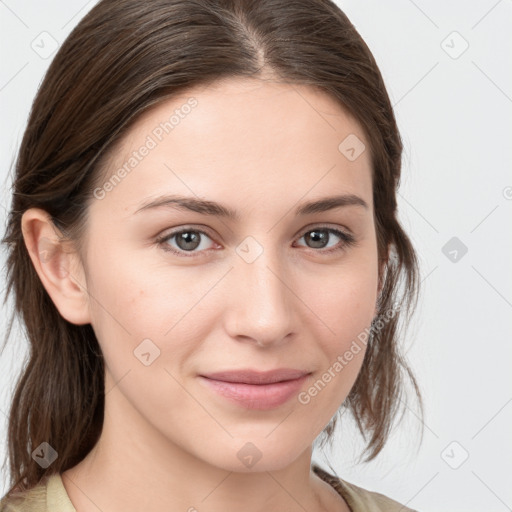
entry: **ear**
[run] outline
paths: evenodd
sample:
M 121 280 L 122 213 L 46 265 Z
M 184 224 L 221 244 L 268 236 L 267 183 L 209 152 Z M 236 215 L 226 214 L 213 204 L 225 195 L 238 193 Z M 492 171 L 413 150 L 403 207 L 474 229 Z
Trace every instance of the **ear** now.
M 21 226 L 25 244 L 34 267 L 43 285 L 62 317 L 71 323 L 81 325 L 90 323 L 89 298 L 86 286 L 84 269 L 81 261 L 70 240 L 66 240 L 53 223 L 49 214 L 44 210 L 37 208 L 31 208 L 24 212 L 21 221 Z

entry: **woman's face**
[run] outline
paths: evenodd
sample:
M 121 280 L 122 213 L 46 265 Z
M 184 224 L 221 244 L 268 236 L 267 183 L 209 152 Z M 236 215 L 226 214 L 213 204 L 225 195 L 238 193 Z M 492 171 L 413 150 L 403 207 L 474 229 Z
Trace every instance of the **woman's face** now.
M 331 419 L 348 394 L 361 366 L 366 346 L 357 337 L 372 323 L 378 292 L 378 264 L 368 144 L 359 126 L 328 95 L 303 86 L 234 79 L 191 90 L 150 110 L 135 124 L 109 163 L 107 181 L 100 183 L 89 211 L 84 265 L 90 320 L 103 351 L 106 367 L 106 419 L 116 424 L 117 433 L 133 441 L 151 439 L 155 447 L 169 445 L 226 470 L 243 471 L 255 465 L 260 471 L 285 467 L 306 450 Z M 234 370 L 267 371 L 286 368 L 307 374 L 303 379 L 272 385 L 228 384 L 203 376 Z M 326 199 L 350 195 L 345 205 Z

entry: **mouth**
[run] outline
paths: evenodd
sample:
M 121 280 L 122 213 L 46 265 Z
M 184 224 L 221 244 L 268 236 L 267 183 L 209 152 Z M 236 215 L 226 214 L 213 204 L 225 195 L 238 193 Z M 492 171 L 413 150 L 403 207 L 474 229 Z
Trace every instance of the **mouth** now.
M 270 371 L 262 372 L 250 369 L 225 371 L 199 375 L 199 380 L 212 391 L 228 400 L 246 408 L 263 410 L 276 408 L 287 402 L 300 391 L 311 372 L 295 369 L 284 368 Z

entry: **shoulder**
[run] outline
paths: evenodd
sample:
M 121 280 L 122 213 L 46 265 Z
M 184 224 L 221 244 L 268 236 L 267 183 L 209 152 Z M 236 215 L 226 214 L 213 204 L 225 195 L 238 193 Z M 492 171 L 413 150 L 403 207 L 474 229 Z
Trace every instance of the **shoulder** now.
M 339 478 L 340 484 L 352 499 L 354 506 L 352 507 L 354 512 L 358 511 L 379 512 L 417 512 L 390 498 L 382 494 L 364 489 L 340 479 Z
M 12 493 L 0 500 L 0 512 L 76 512 L 70 501 L 63 484 L 60 474 L 53 474 L 43 478 L 37 485 L 28 490 L 20 492 Z
M 346 501 L 352 512 L 417 512 L 390 498 L 382 494 L 373 491 L 369 491 L 330 474 L 315 464 L 313 467 L 314 472 L 321 478 L 332 486 Z
M 8 495 L 3 497 L 0 501 L 0 512 L 47 512 L 46 502 L 47 492 L 46 480 L 39 483 L 35 486 L 25 491 L 21 491 L 13 492 Z

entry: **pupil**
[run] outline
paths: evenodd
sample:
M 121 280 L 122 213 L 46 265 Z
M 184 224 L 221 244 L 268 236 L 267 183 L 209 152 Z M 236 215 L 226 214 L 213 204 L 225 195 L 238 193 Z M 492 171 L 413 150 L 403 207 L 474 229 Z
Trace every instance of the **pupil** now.
M 198 235 L 191 232 L 185 232 L 179 234 L 177 238 L 177 242 L 181 249 L 186 250 L 195 249 L 198 245 L 199 239 Z M 180 241 L 184 241 L 184 244 L 180 243 Z
M 312 242 L 314 247 L 318 248 L 318 247 L 322 248 L 325 244 L 326 240 L 326 232 L 324 231 L 314 230 L 316 231 L 311 231 L 308 237 Z

